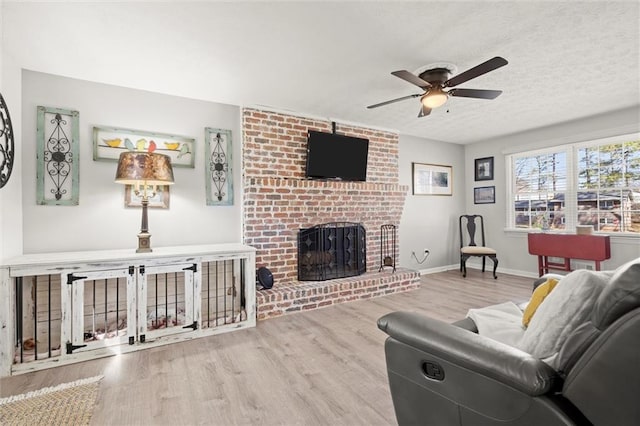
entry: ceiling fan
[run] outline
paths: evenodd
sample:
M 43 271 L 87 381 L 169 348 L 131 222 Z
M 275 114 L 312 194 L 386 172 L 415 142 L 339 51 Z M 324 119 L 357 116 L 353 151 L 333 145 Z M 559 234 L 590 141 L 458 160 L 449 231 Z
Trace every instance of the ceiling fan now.
M 495 57 L 452 77 L 449 69 L 441 67 L 426 70 L 417 75 L 405 70 L 395 71 L 391 74 L 417 86 L 424 90 L 424 93 L 410 95 L 368 106 L 369 109 L 375 108 L 411 98 L 420 97 L 421 107 L 418 117 L 422 117 L 430 114 L 432 109 L 444 105 L 450 96 L 484 99 L 495 99 L 503 92 L 499 90 L 489 90 L 454 88 L 456 86 L 508 64 L 508 61 L 501 57 Z

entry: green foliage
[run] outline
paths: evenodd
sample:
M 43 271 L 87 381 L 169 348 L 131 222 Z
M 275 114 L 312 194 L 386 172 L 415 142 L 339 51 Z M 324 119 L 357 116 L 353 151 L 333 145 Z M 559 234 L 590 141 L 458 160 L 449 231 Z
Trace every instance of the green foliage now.
M 558 204 L 567 194 L 570 198 L 577 195 L 578 223 L 587 220 L 598 230 L 606 232 L 640 232 L 640 140 L 579 147 L 574 152 L 567 148 L 559 148 L 556 152 L 518 156 L 514 156 L 513 160 L 515 184 L 515 191 L 513 199 L 516 203 L 516 227 L 537 228 L 542 226 L 542 215 L 549 213 L 554 220 L 550 224 L 551 228 L 564 228 L 564 203 Z M 577 173 L 575 177 L 575 188 L 567 188 L 567 179 L 570 172 L 567 168 L 567 155 L 575 158 Z M 556 206 L 553 213 L 549 211 L 552 205 Z M 577 219 L 569 218 L 569 225 Z
M 579 149 L 578 153 L 579 169 L 578 175 L 579 187 L 585 189 L 640 188 L 640 140 L 627 142 L 603 145 Z

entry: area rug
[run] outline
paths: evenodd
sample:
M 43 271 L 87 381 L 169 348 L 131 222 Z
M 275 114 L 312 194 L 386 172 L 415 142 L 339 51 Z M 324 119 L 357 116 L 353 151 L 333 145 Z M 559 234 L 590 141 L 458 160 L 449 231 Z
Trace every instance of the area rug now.
M 98 392 L 99 382 L 104 376 L 98 376 L 42 389 L 0 399 L 0 425 L 88 425 L 92 416 Z

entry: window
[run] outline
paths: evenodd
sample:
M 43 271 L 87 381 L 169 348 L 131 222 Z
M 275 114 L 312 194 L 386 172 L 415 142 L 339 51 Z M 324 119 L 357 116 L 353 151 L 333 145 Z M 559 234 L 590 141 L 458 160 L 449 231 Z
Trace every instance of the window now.
M 567 154 L 563 150 L 529 155 L 514 156 L 513 162 L 515 190 L 513 191 L 514 197 L 515 228 L 544 228 L 551 227 L 557 229 L 564 229 L 565 225 L 563 218 L 564 212 L 565 196 L 567 188 Z
M 510 228 L 565 230 L 573 231 L 577 225 L 592 225 L 595 231 L 610 233 L 625 233 L 640 234 L 640 140 L 635 135 L 625 137 L 557 147 L 541 150 L 520 153 L 507 156 L 507 167 L 511 181 L 508 186 L 509 212 Z

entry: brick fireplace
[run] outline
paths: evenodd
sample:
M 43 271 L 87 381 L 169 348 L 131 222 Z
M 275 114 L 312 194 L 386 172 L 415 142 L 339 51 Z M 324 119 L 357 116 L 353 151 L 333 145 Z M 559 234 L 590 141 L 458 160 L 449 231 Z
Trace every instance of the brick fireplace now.
M 332 132 L 332 122 L 275 112 L 247 108 L 243 110 L 244 230 L 244 243 L 257 248 L 256 266 L 266 266 L 272 271 L 274 278 L 274 289 L 258 292 L 258 319 L 265 318 L 301 309 L 312 309 L 321 303 L 328 304 L 346 300 L 350 295 L 340 296 L 340 292 L 356 289 L 360 298 L 417 288 L 419 277 L 417 273 L 401 269 L 394 274 L 385 271 L 378 273 L 380 254 L 380 226 L 387 224 L 399 225 L 408 186 L 399 184 L 398 165 L 398 134 L 336 123 L 337 133 L 369 139 L 367 182 L 345 182 L 310 180 L 305 179 L 306 143 L 308 130 Z M 298 246 L 297 239 L 299 230 L 322 223 L 349 222 L 361 224 L 366 231 L 366 275 L 314 283 L 298 281 Z M 335 298 L 327 298 L 334 286 L 338 286 Z M 308 294 L 315 297 L 315 302 L 306 300 Z M 318 294 L 323 295 L 318 301 Z
M 299 230 L 297 242 L 298 250 L 298 281 L 319 281 L 361 275 L 366 271 L 366 231 L 362 225 L 345 222 L 337 223 L 333 222 Z

